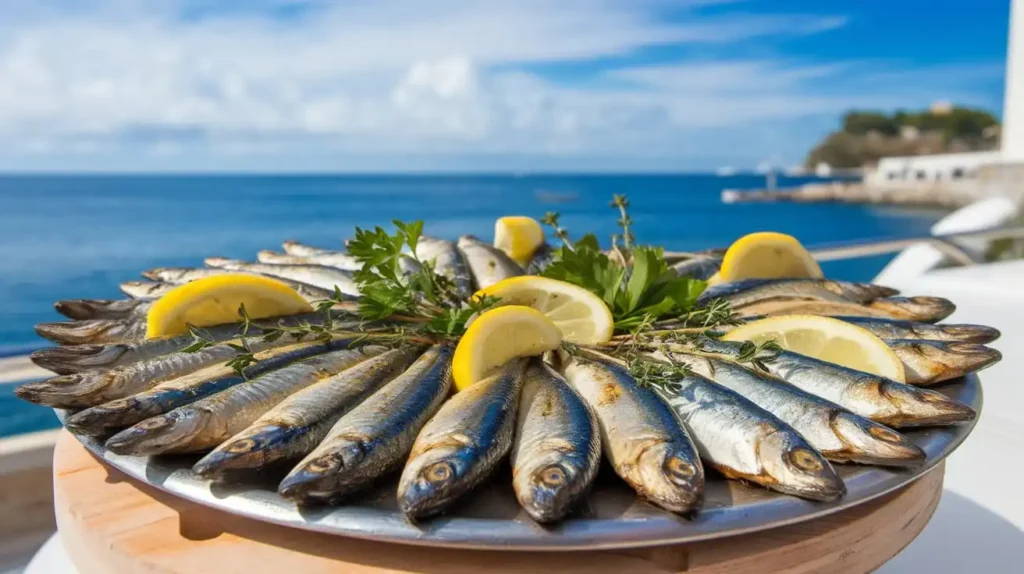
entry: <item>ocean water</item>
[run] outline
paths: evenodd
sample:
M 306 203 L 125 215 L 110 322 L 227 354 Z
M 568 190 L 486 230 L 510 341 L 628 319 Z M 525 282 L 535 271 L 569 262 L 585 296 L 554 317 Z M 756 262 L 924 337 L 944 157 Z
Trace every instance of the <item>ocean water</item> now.
M 638 241 L 681 251 L 723 246 L 747 232 L 770 229 L 793 234 L 808 246 L 859 239 L 905 237 L 925 234 L 941 213 L 834 204 L 721 204 L 720 190 L 764 187 L 764 177 L 749 175 L 722 177 L 710 175 L 262 176 L 0 176 L 0 355 L 20 353 L 46 345 L 31 329 L 38 322 L 60 320 L 51 304 L 63 298 L 121 298 L 117 283 L 139 278 L 139 271 L 158 266 L 199 266 L 206 255 L 251 259 L 259 249 L 279 249 L 283 240 L 294 239 L 320 246 L 340 248 L 355 226 L 390 225 L 391 219 L 423 219 L 428 234 L 451 238 L 468 233 L 491 239 L 495 217 L 512 214 L 540 217 L 547 211 L 558 211 L 571 235 L 594 231 L 603 241 L 616 231 L 616 213 L 607 205 L 613 194 L 628 194 Z M 18 401 L 0 384 L 0 435 L 55 423 Z M 889 260 L 886 256 L 824 264 L 828 277 L 869 281 Z M 810 180 L 781 178 L 780 187 Z

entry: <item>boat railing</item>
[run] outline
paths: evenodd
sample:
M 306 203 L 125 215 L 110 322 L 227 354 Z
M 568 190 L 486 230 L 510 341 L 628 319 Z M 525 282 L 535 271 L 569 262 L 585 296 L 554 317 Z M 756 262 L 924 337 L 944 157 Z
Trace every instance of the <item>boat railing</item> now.
M 864 241 L 839 242 L 809 247 L 810 253 L 819 261 L 835 261 L 895 253 L 917 244 L 925 244 L 932 245 L 955 262 L 962 265 L 972 265 L 980 262 L 977 257 L 956 243 L 956 240 L 971 239 L 986 241 L 993 241 L 1003 239 L 1024 239 L 1024 226 L 1001 227 L 949 234 L 921 236 L 906 238 Z M 723 253 L 725 249 L 713 249 L 700 252 L 665 252 L 665 258 L 671 260 L 680 260 Z

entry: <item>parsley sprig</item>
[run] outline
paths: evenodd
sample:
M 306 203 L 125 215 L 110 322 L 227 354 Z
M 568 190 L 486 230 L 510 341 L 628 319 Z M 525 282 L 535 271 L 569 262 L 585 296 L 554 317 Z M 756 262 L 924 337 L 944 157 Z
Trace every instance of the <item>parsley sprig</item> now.
M 620 213 L 618 222 L 623 231 L 613 237 L 612 256 L 602 251 L 595 235 L 587 234 L 574 243 L 569 240 L 568 232 L 559 225 L 558 213 L 548 213 L 544 220 L 565 244 L 556 251 L 553 261 L 543 273 L 547 277 L 573 283 L 594 293 L 603 299 L 613 314 L 616 331 L 631 332 L 651 317 L 655 320 L 680 318 L 695 311 L 694 306 L 697 298 L 706 286 L 706 282 L 688 277 L 681 277 L 667 264 L 662 247 L 636 246 L 631 226 L 633 221 L 627 210 L 629 204 L 626 196 L 616 195 L 611 205 Z

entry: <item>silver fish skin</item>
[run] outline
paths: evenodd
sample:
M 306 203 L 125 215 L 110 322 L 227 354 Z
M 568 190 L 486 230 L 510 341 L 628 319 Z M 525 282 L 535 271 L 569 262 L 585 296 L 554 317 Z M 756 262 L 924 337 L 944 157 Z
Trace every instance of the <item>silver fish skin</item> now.
M 145 338 L 146 330 L 145 317 L 124 319 L 96 319 L 41 323 L 35 326 L 36 333 L 42 337 L 59 344 L 101 344 L 137 341 Z
M 855 414 L 833 403 L 799 388 L 777 377 L 724 359 L 677 353 L 670 355 L 674 361 L 684 364 L 693 371 L 743 396 L 789 425 L 804 437 L 812 447 L 833 462 L 853 462 L 873 465 L 903 467 L 915 466 L 925 461 L 925 453 L 906 437 L 881 424 Z
M 69 374 L 92 369 L 111 368 L 153 358 L 183 350 L 195 342 L 191 334 L 172 337 L 159 338 L 127 343 L 117 343 L 102 345 L 72 345 L 42 349 L 31 354 L 30 358 L 35 364 L 59 374 Z M 323 317 L 315 313 L 259 320 L 254 323 L 259 327 L 294 326 L 306 321 L 312 324 L 322 324 Z M 209 340 L 216 342 L 227 341 L 238 337 L 240 324 L 229 324 L 202 329 Z M 353 327 L 359 324 L 359 320 L 348 314 L 335 312 L 333 316 L 336 320 L 334 326 L 339 329 Z
M 511 456 L 513 471 L 513 487 L 521 507 L 537 522 L 547 523 L 561 520 L 588 491 L 598 470 L 601 457 L 601 446 L 596 417 L 580 396 L 566 383 L 564 379 L 541 361 L 535 360 L 529 365 L 524 381 Z
M 126 319 L 134 317 L 144 317 L 148 312 L 149 304 L 135 299 L 111 300 L 87 299 L 58 300 L 54 305 L 56 311 L 72 320 L 121 319 Z
M 336 287 L 344 294 L 354 296 L 359 296 L 359 290 L 351 272 L 322 265 L 273 265 L 261 263 L 254 263 L 214 257 L 203 260 L 206 265 L 232 271 L 250 272 L 276 278 L 285 279 L 301 283 L 325 290 L 332 295 Z
M 201 476 L 210 477 L 221 475 L 227 470 L 256 469 L 281 461 L 306 456 L 318 446 L 338 419 L 408 367 L 422 350 L 419 346 L 410 348 L 389 350 L 296 392 L 260 417 L 249 426 L 214 449 L 193 466 L 193 471 Z
M 225 344 L 211 346 L 195 352 L 175 352 L 107 369 L 89 370 L 25 384 L 15 390 L 17 396 L 35 403 L 58 408 L 81 408 L 95 406 L 111 400 L 118 399 L 149 389 L 164 381 L 186 375 L 207 367 L 224 363 L 237 355 L 237 351 Z M 254 337 L 246 340 L 254 352 L 269 348 L 286 346 L 287 341 L 266 342 Z
M 1001 335 L 997 329 L 986 326 L 970 324 L 935 324 L 894 319 L 881 319 L 868 317 L 846 316 L 835 316 L 835 318 L 851 323 L 866 329 L 883 339 L 909 339 L 986 344 L 997 340 Z
M 594 357 L 573 356 L 560 353 L 561 371 L 566 380 L 595 412 L 600 430 L 603 451 L 615 470 L 641 497 L 672 512 L 687 513 L 695 510 L 703 503 L 704 473 L 696 448 L 681 422 L 668 405 L 651 390 L 641 386 L 619 365 Z
M 897 319 L 930 323 L 935 323 L 946 318 L 954 312 L 957 307 L 950 301 L 941 297 L 915 296 L 913 297 L 889 297 L 876 300 L 870 303 L 871 309 L 882 312 L 891 317 Z
M 417 519 L 435 515 L 466 494 L 488 477 L 509 452 L 512 444 L 525 361 L 517 359 L 505 365 L 499 373 L 475 383 L 449 399 L 425 425 L 416 438 L 398 485 L 398 507 L 408 518 Z
M 508 278 L 523 275 L 523 269 L 504 252 L 470 235 L 463 235 L 458 240 L 457 247 L 462 253 L 469 267 L 477 289 L 482 289 Z
M 128 297 L 141 301 L 153 301 L 167 294 L 177 286 L 176 284 L 162 281 L 127 281 L 119 284 L 119 289 Z
M 926 386 L 956 378 L 985 369 L 1002 359 L 1002 355 L 998 350 L 982 345 L 970 343 L 920 340 L 896 339 L 885 341 L 903 363 L 906 382 L 913 385 Z
M 658 392 L 684 423 L 699 451 L 702 461 L 730 478 L 745 480 L 779 492 L 818 501 L 834 500 L 845 494 L 845 486 L 826 458 L 816 451 L 796 430 L 743 396 L 700 375 L 693 373 L 673 380 L 675 388 L 670 391 L 664 390 Z
M 362 264 L 351 254 L 340 252 L 327 252 L 313 255 L 301 256 L 277 253 L 269 250 L 262 250 L 257 253 L 257 259 L 259 263 L 279 265 L 320 265 L 350 271 L 355 271 L 362 268 Z
M 710 278 L 718 272 L 721 265 L 721 259 L 712 257 L 693 257 L 671 265 L 671 267 L 680 277 L 684 277 L 688 276 L 700 280 L 706 280 Z
M 769 372 L 808 392 L 837 404 L 857 414 L 894 428 L 958 424 L 973 420 L 977 413 L 969 407 L 938 392 L 901 383 L 879 376 L 859 371 L 789 351 L 783 351 L 771 357 L 762 357 L 760 361 Z M 737 356 L 742 343 L 707 340 L 701 343 L 703 350 L 728 356 Z
M 899 291 L 886 287 L 863 283 L 854 283 L 821 279 L 749 279 L 718 284 L 708 288 L 698 297 L 698 304 L 706 304 L 715 299 L 723 299 L 729 302 L 734 309 L 769 300 L 808 300 L 865 303 L 884 297 L 896 295 Z
M 106 447 L 117 454 L 140 455 L 198 452 L 213 448 L 250 425 L 260 416 L 292 394 L 326 377 L 333 375 L 383 351 L 381 347 L 367 347 L 360 349 L 345 349 L 333 351 L 302 360 L 184 406 L 145 420 L 113 436 L 105 442 Z
M 461 252 L 453 242 L 422 235 L 418 242 L 415 255 L 417 259 L 424 262 L 433 262 L 435 271 L 440 274 L 446 276 L 453 281 L 458 296 L 463 300 L 468 300 L 473 293 L 473 280 L 468 266 Z
M 798 314 L 807 315 L 836 316 L 857 316 L 866 318 L 885 319 L 892 319 L 891 315 L 879 309 L 853 302 L 827 301 L 791 299 L 767 299 L 762 301 L 755 302 L 733 310 L 735 318 L 746 320 L 759 316 L 788 315 Z
M 287 278 L 252 271 L 224 268 L 195 268 L 182 267 L 178 268 L 161 268 L 153 269 L 143 272 L 157 276 L 162 276 L 166 278 L 156 284 L 161 286 L 149 288 L 160 293 L 160 297 L 178 285 L 209 277 L 231 274 L 238 274 L 270 277 L 288 285 L 307 301 L 314 303 L 331 298 L 334 294 L 333 288 L 329 290 L 323 288 Z M 357 298 L 353 295 L 343 293 L 347 300 L 355 301 Z
M 327 345 L 316 343 L 300 343 L 269 349 L 254 353 L 257 362 L 243 369 L 242 376 L 224 362 L 212 365 L 187 374 L 168 379 L 142 391 L 88 408 L 72 415 L 65 422 L 68 429 L 79 434 L 103 436 L 182 406 L 192 403 L 304 358 L 325 353 L 344 342 Z
M 309 256 L 335 252 L 332 250 L 318 247 L 306 244 L 293 240 L 287 240 L 282 243 L 282 248 L 286 254 L 296 256 Z
M 533 254 L 527 266 L 526 271 L 526 275 L 540 275 L 550 265 L 554 258 L 555 250 L 550 244 L 543 243 Z
M 295 466 L 279 485 L 279 494 L 306 503 L 334 502 L 370 485 L 382 474 L 399 468 L 406 459 L 419 432 L 447 398 L 452 383 L 451 364 L 454 348 L 450 345 L 434 345 L 404 372 L 338 420 L 318 447 Z

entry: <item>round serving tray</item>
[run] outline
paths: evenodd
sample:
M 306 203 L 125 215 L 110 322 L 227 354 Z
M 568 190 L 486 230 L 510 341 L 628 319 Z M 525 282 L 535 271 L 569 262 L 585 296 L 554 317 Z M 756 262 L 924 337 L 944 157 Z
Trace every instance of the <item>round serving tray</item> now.
M 726 479 L 709 470 L 705 504 L 697 516 L 687 519 L 661 510 L 641 500 L 607 468 L 603 468 L 586 503 L 574 516 L 548 528 L 537 524 L 518 508 L 507 468 L 447 515 L 413 525 L 397 509 L 395 498 L 397 477 L 382 478 L 380 486 L 352 499 L 348 504 L 334 507 L 300 507 L 276 494 L 274 487 L 287 469 L 269 471 L 244 483 L 220 484 L 199 478 L 189 470 L 197 457 L 134 457 L 117 455 L 105 449 L 100 441 L 79 435 L 83 446 L 114 467 L 139 480 L 186 499 L 233 514 L 297 528 L 386 542 L 428 546 L 500 550 L 568 550 L 625 548 L 685 543 L 742 534 L 813 519 L 857 505 L 906 485 L 927 473 L 958 447 L 973 429 L 973 423 L 959 426 L 902 431 L 927 453 L 926 463 L 912 470 L 894 470 L 868 466 L 836 465 L 849 490 L 842 499 L 830 503 L 811 502 Z M 972 406 L 980 415 L 982 395 L 979 379 L 974 375 L 932 388 Z

